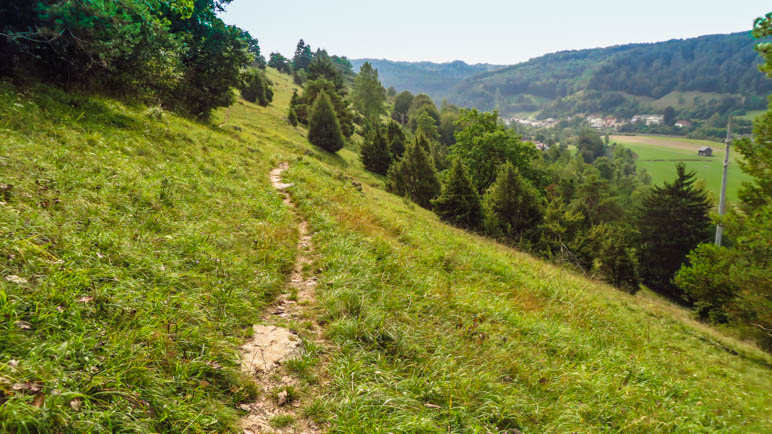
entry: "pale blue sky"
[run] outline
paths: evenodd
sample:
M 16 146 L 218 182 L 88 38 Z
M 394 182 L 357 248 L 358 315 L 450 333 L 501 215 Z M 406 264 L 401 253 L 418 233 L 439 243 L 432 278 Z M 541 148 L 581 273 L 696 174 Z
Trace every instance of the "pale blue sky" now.
M 598 47 L 635 42 L 651 42 L 713 34 L 750 30 L 754 18 L 772 10 L 770 0 L 585 0 L 532 0 L 528 1 L 472 0 L 463 1 L 379 0 L 286 1 L 234 0 L 222 17 L 226 22 L 246 29 L 259 40 L 262 52 L 278 51 L 291 58 L 298 40 L 302 38 L 315 49 L 321 47 L 331 53 L 356 58 L 365 57 L 415 61 L 420 60 L 440 61 L 463 60 L 470 63 L 512 64 L 555 51 Z

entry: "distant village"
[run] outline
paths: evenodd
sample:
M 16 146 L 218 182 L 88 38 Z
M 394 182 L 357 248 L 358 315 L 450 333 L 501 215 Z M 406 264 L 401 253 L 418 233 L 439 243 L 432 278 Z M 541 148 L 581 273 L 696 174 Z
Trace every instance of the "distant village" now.
M 662 125 L 664 122 L 664 115 L 656 114 L 644 114 L 636 115 L 629 119 L 622 119 L 611 116 L 607 116 L 603 117 L 590 115 L 590 116 L 580 114 L 575 117 L 585 118 L 591 128 L 602 130 L 616 130 L 628 123 L 633 124 L 642 123 L 648 126 Z M 516 124 L 525 125 L 536 128 L 550 128 L 555 126 L 559 121 L 558 119 L 550 118 L 538 120 L 514 116 L 503 120 L 509 125 Z M 688 128 L 693 124 L 687 120 L 677 120 L 674 125 L 678 128 Z

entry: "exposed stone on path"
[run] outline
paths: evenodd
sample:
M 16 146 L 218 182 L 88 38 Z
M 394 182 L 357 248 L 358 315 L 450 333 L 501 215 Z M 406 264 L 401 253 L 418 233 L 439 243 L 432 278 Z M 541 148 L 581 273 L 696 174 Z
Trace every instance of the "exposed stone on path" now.
M 281 327 L 261 325 L 253 325 L 254 334 L 251 340 L 241 347 L 241 367 L 243 372 L 251 375 L 267 373 L 279 366 L 285 361 L 298 356 L 301 343 L 297 336 L 289 330 Z

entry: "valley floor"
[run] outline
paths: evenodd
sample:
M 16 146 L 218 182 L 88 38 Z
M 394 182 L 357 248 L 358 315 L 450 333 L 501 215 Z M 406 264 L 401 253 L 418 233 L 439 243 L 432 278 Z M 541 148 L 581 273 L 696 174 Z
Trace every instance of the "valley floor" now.
M 293 86 L 290 78 L 269 69 L 276 97 L 267 109 L 239 100 L 222 128 L 198 124 L 145 108 L 39 87 L 25 90 L 0 82 L 0 183 L 13 186 L 0 191 L 0 416 L 1 431 L 236 431 L 256 401 L 290 399 L 293 414 L 268 421 L 273 430 L 300 431 L 311 424 L 333 432 L 771 432 L 772 428 L 772 358 L 760 350 L 691 320 L 686 312 L 644 291 L 636 297 L 491 241 L 445 225 L 431 213 L 384 191 L 382 179 L 363 170 L 353 144 L 333 156 L 306 143 L 304 129 L 291 127 L 284 118 Z M 251 339 L 255 325 L 270 325 L 277 321 L 300 337 L 299 358 L 284 363 L 272 376 L 293 378 L 274 394 L 240 371 L 239 348 Z M 306 219 L 314 251 L 299 273 L 316 283 L 315 298 L 299 304 L 298 314 L 280 321 L 265 312 L 275 310 L 276 300 L 292 300 L 291 277 L 297 275 L 298 218 L 271 185 L 269 172 L 283 161 L 290 164 L 282 179 L 298 213 Z M 223 109 L 213 125 L 225 122 Z

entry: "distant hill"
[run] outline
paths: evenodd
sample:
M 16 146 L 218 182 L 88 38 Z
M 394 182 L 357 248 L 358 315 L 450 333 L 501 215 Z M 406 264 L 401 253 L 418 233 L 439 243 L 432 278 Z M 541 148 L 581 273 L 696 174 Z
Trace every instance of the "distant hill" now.
M 408 90 L 414 93 L 425 93 L 438 101 L 448 96 L 451 89 L 463 80 L 476 74 L 502 68 L 503 66 L 484 64 L 478 64 L 470 65 L 462 61 L 456 61 L 443 63 L 395 61 L 380 59 L 350 59 L 356 73 L 365 62 L 370 62 L 378 71 L 381 82 L 385 87 L 393 86 L 399 91 Z
M 511 66 L 483 64 L 470 65 L 460 61 L 446 63 L 416 62 L 402 62 L 374 59 L 351 59 L 356 72 L 366 60 L 378 69 L 383 86 L 393 86 L 398 90 L 426 93 L 438 101 L 444 98 L 455 104 L 487 110 L 498 108 L 502 114 L 538 113 L 543 117 L 587 113 L 601 113 L 627 117 L 639 111 L 662 111 L 667 105 L 696 118 L 709 117 L 712 113 L 743 108 L 762 108 L 766 106 L 766 95 L 772 92 L 772 84 L 757 69 L 761 59 L 753 48 L 757 42 L 748 31 L 723 35 L 713 35 L 654 43 L 620 45 L 611 47 L 557 52 Z
M 708 112 L 746 107 L 764 106 L 766 95 L 772 92 L 772 85 L 757 68 L 760 58 L 753 47 L 758 42 L 747 31 L 724 35 L 712 35 L 689 39 L 643 44 L 631 44 L 602 48 L 557 52 L 501 69 L 481 73 L 463 80 L 451 90 L 449 100 L 454 103 L 486 110 L 497 108 L 504 114 L 543 111 L 542 116 L 593 112 L 623 115 L 646 109 L 660 109 L 660 104 L 651 104 L 658 100 L 674 101 L 676 109 Z M 678 94 L 689 92 L 688 99 Z

